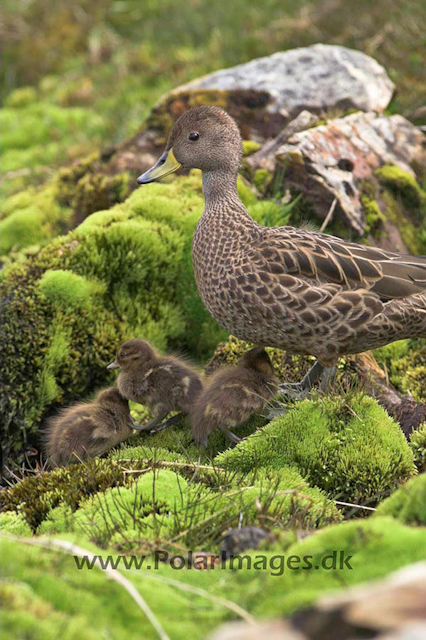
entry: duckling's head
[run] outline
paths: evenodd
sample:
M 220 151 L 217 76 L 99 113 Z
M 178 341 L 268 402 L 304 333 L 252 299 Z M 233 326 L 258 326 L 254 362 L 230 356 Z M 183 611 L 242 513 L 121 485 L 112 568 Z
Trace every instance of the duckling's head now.
M 237 124 L 225 111 L 218 107 L 210 106 L 199 106 L 186 111 L 176 122 L 170 133 L 165 151 L 154 166 L 140 176 L 137 180 L 139 184 L 148 184 L 168 175 L 182 167 L 186 169 L 195 168 L 200 169 L 204 172 L 211 172 L 218 171 L 237 174 L 242 156 L 242 144 L 241 137 Z
M 115 369 L 120 368 L 124 370 L 129 370 L 135 368 L 140 368 L 155 360 L 156 356 L 155 351 L 147 341 L 135 338 L 123 342 L 117 351 L 116 360 L 107 366 L 108 369 Z
M 101 390 L 97 395 L 96 398 L 97 403 L 103 406 L 110 405 L 114 405 L 123 406 L 124 408 L 128 408 L 128 402 L 119 392 L 118 388 L 113 387 Z
M 252 349 L 244 354 L 239 364 L 245 368 L 252 369 L 262 374 L 273 375 L 273 366 L 269 357 L 264 348 L 261 347 Z

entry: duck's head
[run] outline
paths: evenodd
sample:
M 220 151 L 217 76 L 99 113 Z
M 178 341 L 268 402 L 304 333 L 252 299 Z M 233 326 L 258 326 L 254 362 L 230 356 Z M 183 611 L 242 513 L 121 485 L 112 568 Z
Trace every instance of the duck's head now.
M 147 341 L 135 338 L 126 341 L 122 343 L 117 352 L 115 360 L 107 366 L 107 369 L 115 369 L 120 368 L 124 370 L 129 370 L 133 368 L 140 368 L 145 366 L 154 360 L 156 356 L 154 350 Z
M 244 354 L 239 364 L 244 368 L 253 369 L 260 373 L 270 375 L 274 375 L 273 366 L 269 357 L 265 349 L 261 347 L 257 347 L 252 349 Z
M 200 106 L 191 109 L 184 113 L 176 122 L 170 133 L 165 151 L 154 166 L 137 178 L 138 184 L 148 184 L 166 176 L 182 168 L 187 169 L 196 168 L 206 172 L 220 171 L 230 173 L 237 173 L 242 157 L 242 143 L 240 133 L 236 123 L 225 111 L 218 107 L 210 106 Z
M 103 406 L 114 405 L 123 406 L 123 408 L 128 408 L 128 400 L 122 397 L 117 387 L 111 387 L 101 391 L 97 394 L 96 399 L 97 403 Z

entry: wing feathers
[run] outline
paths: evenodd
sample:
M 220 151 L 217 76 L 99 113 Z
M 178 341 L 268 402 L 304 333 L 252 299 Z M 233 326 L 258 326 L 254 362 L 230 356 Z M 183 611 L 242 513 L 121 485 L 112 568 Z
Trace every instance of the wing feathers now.
M 362 289 L 371 291 L 384 301 L 412 296 L 426 291 L 426 256 L 402 255 L 385 251 L 378 248 L 355 244 L 322 234 L 284 227 L 274 228 L 274 233 L 265 236 L 257 249 L 264 261 L 264 269 L 279 280 L 286 274 L 291 274 L 307 280 L 309 284 L 320 287 L 332 284 L 341 286 L 343 290 L 351 290 Z

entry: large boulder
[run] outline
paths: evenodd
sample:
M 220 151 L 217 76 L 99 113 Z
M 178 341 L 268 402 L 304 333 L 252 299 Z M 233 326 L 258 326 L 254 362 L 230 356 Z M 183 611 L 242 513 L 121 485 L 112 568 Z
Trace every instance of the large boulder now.
M 334 45 L 316 44 L 316 45 L 280 52 L 204 76 L 176 89 L 175 94 L 187 91 L 209 90 L 230 91 L 236 90 L 262 92 L 268 97 L 264 106 L 265 112 L 276 119 L 289 120 L 305 109 L 318 113 L 332 109 L 355 109 L 365 111 L 383 111 L 392 97 L 394 86 L 383 67 L 370 57 L 361 52 Z

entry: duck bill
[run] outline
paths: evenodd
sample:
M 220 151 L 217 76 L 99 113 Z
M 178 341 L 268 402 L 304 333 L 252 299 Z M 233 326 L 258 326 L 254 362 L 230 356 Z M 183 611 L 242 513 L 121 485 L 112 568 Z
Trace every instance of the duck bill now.
M 148 170 L 137 178 L 138 184 L 148 184 L 156 181 L 177 171 L 181 166 L 174 156 L 173 149 L 171 148 L 163 153 L 155 164 Z
M 117 362 L 116 360 L 115 360 L 106 367 L 109 370 L 117 369 L 121 367 L 120 366 Z

